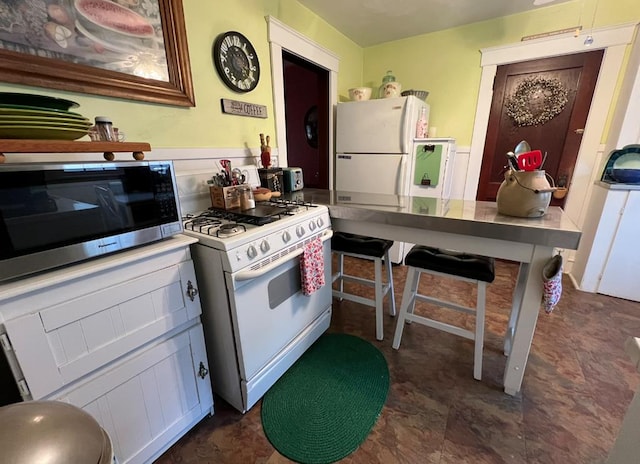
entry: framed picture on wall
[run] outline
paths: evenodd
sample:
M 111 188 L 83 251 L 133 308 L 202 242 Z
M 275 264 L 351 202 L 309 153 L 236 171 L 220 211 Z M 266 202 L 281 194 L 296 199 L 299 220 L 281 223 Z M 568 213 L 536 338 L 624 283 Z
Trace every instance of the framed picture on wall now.
M 0 81 L 77 92 L 181 106 L 195 106 L 184 19 L 181 0 L 0 0 Z

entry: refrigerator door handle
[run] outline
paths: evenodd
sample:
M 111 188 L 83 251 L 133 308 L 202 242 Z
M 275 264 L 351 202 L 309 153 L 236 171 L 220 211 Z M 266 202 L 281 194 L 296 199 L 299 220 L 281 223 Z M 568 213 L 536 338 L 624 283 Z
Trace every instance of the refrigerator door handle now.
M 405 184 L 407 176 L 406 177 L 407 166 L 406 168 L 407 160 L 407 155 L 402 155 L 400 163 L 398 177 L 399 177 L 399 181 L 396 186 L 396 195 L 405 195 Z
M 403 110 L 401 120 L 401 153 L 410 153 L 410 146 L 412 142 L 413 136 L 412 130 L 416 130 L 409 127 L 411 122 L 410 113 L 412 109 L 412 105 L 410 99 L 405 97 L 405 103 L 403 106 Z

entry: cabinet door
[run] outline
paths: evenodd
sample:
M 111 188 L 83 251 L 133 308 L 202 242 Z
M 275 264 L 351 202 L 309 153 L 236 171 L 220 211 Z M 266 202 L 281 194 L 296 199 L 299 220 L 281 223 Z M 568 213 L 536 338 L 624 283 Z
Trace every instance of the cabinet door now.
M 638 277 L 640 273 L 640 247 L 638 243 L 640 232 L 640 191 L 630 191 L 627 199 L 604 269 L 598 289 L 598 293 L 614 296 L 640 302 L 640 288 L 638 284 Z
M 202 326 L 199 322 L 191 328 L 153 346 L 131 354 L 122 361 L 62 396 L 49 398 L 68 402 L 82 408 L 93 416 L 110 436 L 118 462 L 122 464 L 143 463 L 155 458 L 181 437 L 185 432 L 213 410 L 212 394 L 204 343 Z
M 106 282 L 102 290 L 79 296 L 70 293 L 67 300 L 33 314 L 8 321 L 4 324 L 33 399 L 38 399 L 53 392 L 63 386 L 67 385 L 151 341 L 199 317 L 201 310 L 192 261 L 187 261 L 166 268 L 155 270 L 137 278 L 111 286 Z M 51 292 L 65 291 L 63 287 Z

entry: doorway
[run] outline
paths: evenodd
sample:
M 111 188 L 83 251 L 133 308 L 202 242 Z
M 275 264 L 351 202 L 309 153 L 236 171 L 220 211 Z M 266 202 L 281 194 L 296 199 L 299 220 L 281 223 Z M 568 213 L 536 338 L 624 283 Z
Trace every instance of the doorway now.
M 541 150 L 545 159 L 542 167 L 558 186 L 570 188 L 583 134 L 603 56 L 603 49 L 590 52 L 560 56 L 498 66 L 495 77 L 487 131 L 476 199 L 483 201 L 495 201 L 498 188 L 502 182 L 507 163 L 506 153 L 514 150 L 519 141 L 526 140 L 532 148 Z M 567 196 L 554 194 L 551 205 L 563 207 Z
M 284 64 L 283 51 L 295 57 L 322 70 L 326 71 L 326 81 L 327 85 L 326 102 L 327 113 L 326 118 L 321 118 L 318 113 L 318 120 L 326 121 L 326 149 L 328 159 L 327 166 L 327 188 L 332 189 L 334 182 L 334 129 L 335 109 L 338 98 L 338 80 L 339 58 L 333 53 L 287 26 L 272 16 L 267 16 L 272 74 L 272 79 L 274 103 L 274 114 L 276 126 L 277 153 L 280 159 L 280 166 L 295 166 L 289 162 L 289 150 L 287 146 L 287 120 L 285 99 Z
M 459 170 L 460 174 L 464 174 L 464 200 L 475 200 L 477 192 L 488 126 L 488 122 L 493 94 L 493 85 L 498 66 L 511 63 L 582 53 L 593 50 L 605 50 L 598 79 L 584 133 L 582 137 L 578 158 L 571 182 L 571 194 L 567 195 L 564 207 L 565 212 L 574 223 L 581 227 L 589 207 L 594 182 L 601 174 L 600 164 L 604 154 L 601 142 L 607 123 L 611 105 L 615 96 L 620 72 L 623 68 L 628 45 L 634 40 L 636 29 L 635 23 L 594 29 L 590 34 L 594 41 L 588 47 L 584 44 L 583 37 L 570 34 L 519 42 L 501 46 L 481 49 L 481 74 L 473 128 L 466 169 Z M 457 158 L 464 163 L 464 150 L 459 150 Z M 566 263 L 569 272 L 571 259 Z
M 329 122 L 328 94 L 329 90 L 328 71 L 284 50 L 282 56 L 284 75 L 284 88 L 287 152 L 287 166 L 302 168 L 304 187 L 325 189 L 329 188 Z

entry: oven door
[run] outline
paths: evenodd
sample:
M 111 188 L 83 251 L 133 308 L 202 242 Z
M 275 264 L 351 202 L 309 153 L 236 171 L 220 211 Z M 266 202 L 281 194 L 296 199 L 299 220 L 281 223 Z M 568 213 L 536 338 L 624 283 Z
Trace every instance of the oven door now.
M 331 284 L 331 257 L 330 238 L 333 232 L 326 230 L 323 236 L 323 250 L 325 285 L 310 295 L 304 295 L 301 290 L 300 256 L 303 249 L 303 245 L 297 250 L 260 270 L 225 274 L 235 332 L 241 377 L 244 381 L 249 381 L 264 367 L 330 307 L 332 299 Z

